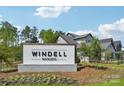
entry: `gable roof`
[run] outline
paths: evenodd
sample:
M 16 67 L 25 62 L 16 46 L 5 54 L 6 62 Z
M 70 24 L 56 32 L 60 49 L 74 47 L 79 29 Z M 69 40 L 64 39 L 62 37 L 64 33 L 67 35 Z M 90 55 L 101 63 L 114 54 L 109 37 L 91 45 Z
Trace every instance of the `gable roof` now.
M 115 51 L 116 51 L 116 49 L 114 45 L 113 40 L 112 38 L 105 38 L 107 39 L 102 39 L 100 40 L 101 46 L 102 48 L 107 49 L 109 45 L 112 45 Z
M 79 37 L 80 36 L 72 33 L 67 33 L 67 36 L 71 35 L 69 36 L 73 38 Z
M 107 42 L 109 43 L 101 43 L 101 48 L 103 49 L 107 49 L 108 47 L 111 43 L 112 42 Z
M 88 36 L 94 37 L 90 34 L 92 33 L 87 33 L 89 34 L 84 34 L 79 36 L 79 37 L 74 38 L 74 40 L 78 39 L 85 38 Z
M 68 44 L 77 44 L 76 41 L 72 40 L 74 39 L 70 37 L 63 34 L 59 34 L 59 36 L 65 40 Z
M 100 42 L 103 43 L 112 42 L 114 40 L 111 38 L 107 38 L 105 39 L 101 39 Z
M 120 44 L 122 47 L 121 41 L 113 41 L 113 42 L 115 46 L 115 47 Z
M 72 33 L 68 33 L 67 36 L 71 35 L 69 36 L 71 37 L 75 40 L 83 38 L 85 38 L 90 35 L 92 37 L 93 37 L 91 33 L 81 35 L 77 35 Z
M 114 45 L 116 49 L 116 51 L 122 50 L 121 49 L 122 45 L 121 42 L 122 41 L 113 41 Z

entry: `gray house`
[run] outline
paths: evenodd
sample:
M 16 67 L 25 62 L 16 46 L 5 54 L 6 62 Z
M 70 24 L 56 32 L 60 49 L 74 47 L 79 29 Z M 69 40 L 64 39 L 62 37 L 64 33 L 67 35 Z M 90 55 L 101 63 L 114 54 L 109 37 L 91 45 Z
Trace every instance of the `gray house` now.
M 113 40 L 112 38 L 106 38 L 108 39 L 104 39 L 100 40 L 102 52 L 102 56 L 101 60 L 105 60 L 108 55 L 109 55 L 109 57 L 112 56 L 110 57 L 115 58 L 115 53 L 116 51 Z M 111 54 L 112 55 L 110 55 L 110 54 Z
M 73 38 L 63 34 L 59 34 L 59 36 L 57 40 L 57 44 L 75 44 L 76 46 L 77 42 L 74 40 L 73 39 Z
M 112 59 L 116 59 L 117 57 L 116 52 L 121 51 L 122 47 L 121 41 L 113 41 L 113 39 L 111 38 L 106 38 L 108 39 L 104 39 L 100 40 L 101 44 L 101 47 L 103 51 L 102 54 L 102 60 L 105 60 L 105 56 L 107 56 L 107 53 L 111 52 L 111 57 Z
M 87 44 L 91 42 L 93 38 L 93 36 L 89 33 L 90 34 L 78 35 L 71 33 L 66 34 L 68 35 L 60 34 L 60 35 L 57 40 L 57 43 L 60 44 L 75 44 L 76 46 L 76 48 L 80 48 L 81 43 L 86 43 Z M 81 56 L 82 52 L 77 52 L 77 54 L 79 57 L 81 61 L 89 61 L 89 58 L 87 57 Z
M 121 51 L 122 47 L 121 41 L 115 41 L 113 42 L 115 47 L 116 51 Z
M 84 43 L 88 43 L 92 41 L 93 37 L 91 34 L 91 33 L 86 34 L 82 35 L 77 35 L 70 33 L 69 33 L 66 35 L 70 37 L 79 44 L 82 42 Z
M 78 35 L 71 33 L 69 33 L 65 35 L 64 34 L 60 34 L 60 35 L 57 40 L 57 43 L 60 44 L 75 44 L 76 46 L 76 48 L 80 48 L 81 43 L 83 43 L 90 44 L 93 38 L 92 34 L 90 33 L 82 35 Z M 116 57 L 115 52 L 120 51 L 121 51 L 122 46 L 121 41 L 113 41 L 113 39 L 112 38 L 109 38 L 105 39 L 101 39 L 100 42 L 101 47 L 102 51 L 102 55 L 101 60 L 105 60 L 105 56 L 106 57 L 108 51 L 112 52 L 111 53 L 112 58 L 115 58 Z M 87 57 L 83 57 L 81 56 L 81 52 L 79 52 L 77 53 L 82 61 L 89 61 L 89 58 Z

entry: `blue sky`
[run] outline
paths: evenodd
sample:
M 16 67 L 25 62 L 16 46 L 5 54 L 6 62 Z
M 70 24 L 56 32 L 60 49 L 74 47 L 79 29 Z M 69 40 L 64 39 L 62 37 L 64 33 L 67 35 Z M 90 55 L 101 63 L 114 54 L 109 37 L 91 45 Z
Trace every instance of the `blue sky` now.
M 78 34 L 91 33 L 96 36 L 100 38 L 107 38 L 111 37 L 115 39 L 113 40 L 120 40 L 124 43 L 123 36 L 124 38 L 124 7 L 78 7 L 80 6 L 74 7 L 34 7 L 36 6 L 28 7 L 21 6 L 19 7 L 0 7 L 0 20 L 6 20 L 10 22 L 14 25 L 18 27 L 22 28 L 27 25 L 32 26 L 36 26 L 40 29 L 46 29 L 51 28 L 55 30 L 60 30 L 66 32 L 72 32 Z

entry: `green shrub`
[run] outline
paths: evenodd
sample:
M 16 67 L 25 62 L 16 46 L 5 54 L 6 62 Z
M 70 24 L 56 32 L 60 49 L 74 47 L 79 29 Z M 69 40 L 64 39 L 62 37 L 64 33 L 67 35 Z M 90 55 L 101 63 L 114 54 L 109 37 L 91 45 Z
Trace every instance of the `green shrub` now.
M 64 85 L 77 84 L 77 81 L 75 80 L 73 80 L 69 78 L 56 76 L 55 75 L 43 74 L 33 74 L 31 75 L 21 75 L 17 76 L 19 75 L 12 76 L 5 78 L 0 79 L 0 85 Z
M 80 60 L 78 56 L 76 58 L 76 63 L 79 64 L 80 62 Z

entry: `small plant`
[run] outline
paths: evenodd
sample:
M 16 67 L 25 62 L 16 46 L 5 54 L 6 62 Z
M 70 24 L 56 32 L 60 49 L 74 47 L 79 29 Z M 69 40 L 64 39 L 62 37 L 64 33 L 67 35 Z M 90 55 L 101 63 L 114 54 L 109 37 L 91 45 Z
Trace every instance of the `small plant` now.
M 29 75 L 22 75 L 18 76 L 18 75 L 7 77 L 9 78 L 4 78 L 0 79 L 0 85 L 4 85 L 2 86 L 7 85 L 64 85 L 77 84 L 77 81 L 73 80 L 69 78 L 56 76 L 55 75 L 45 74 L 33 74 Z

